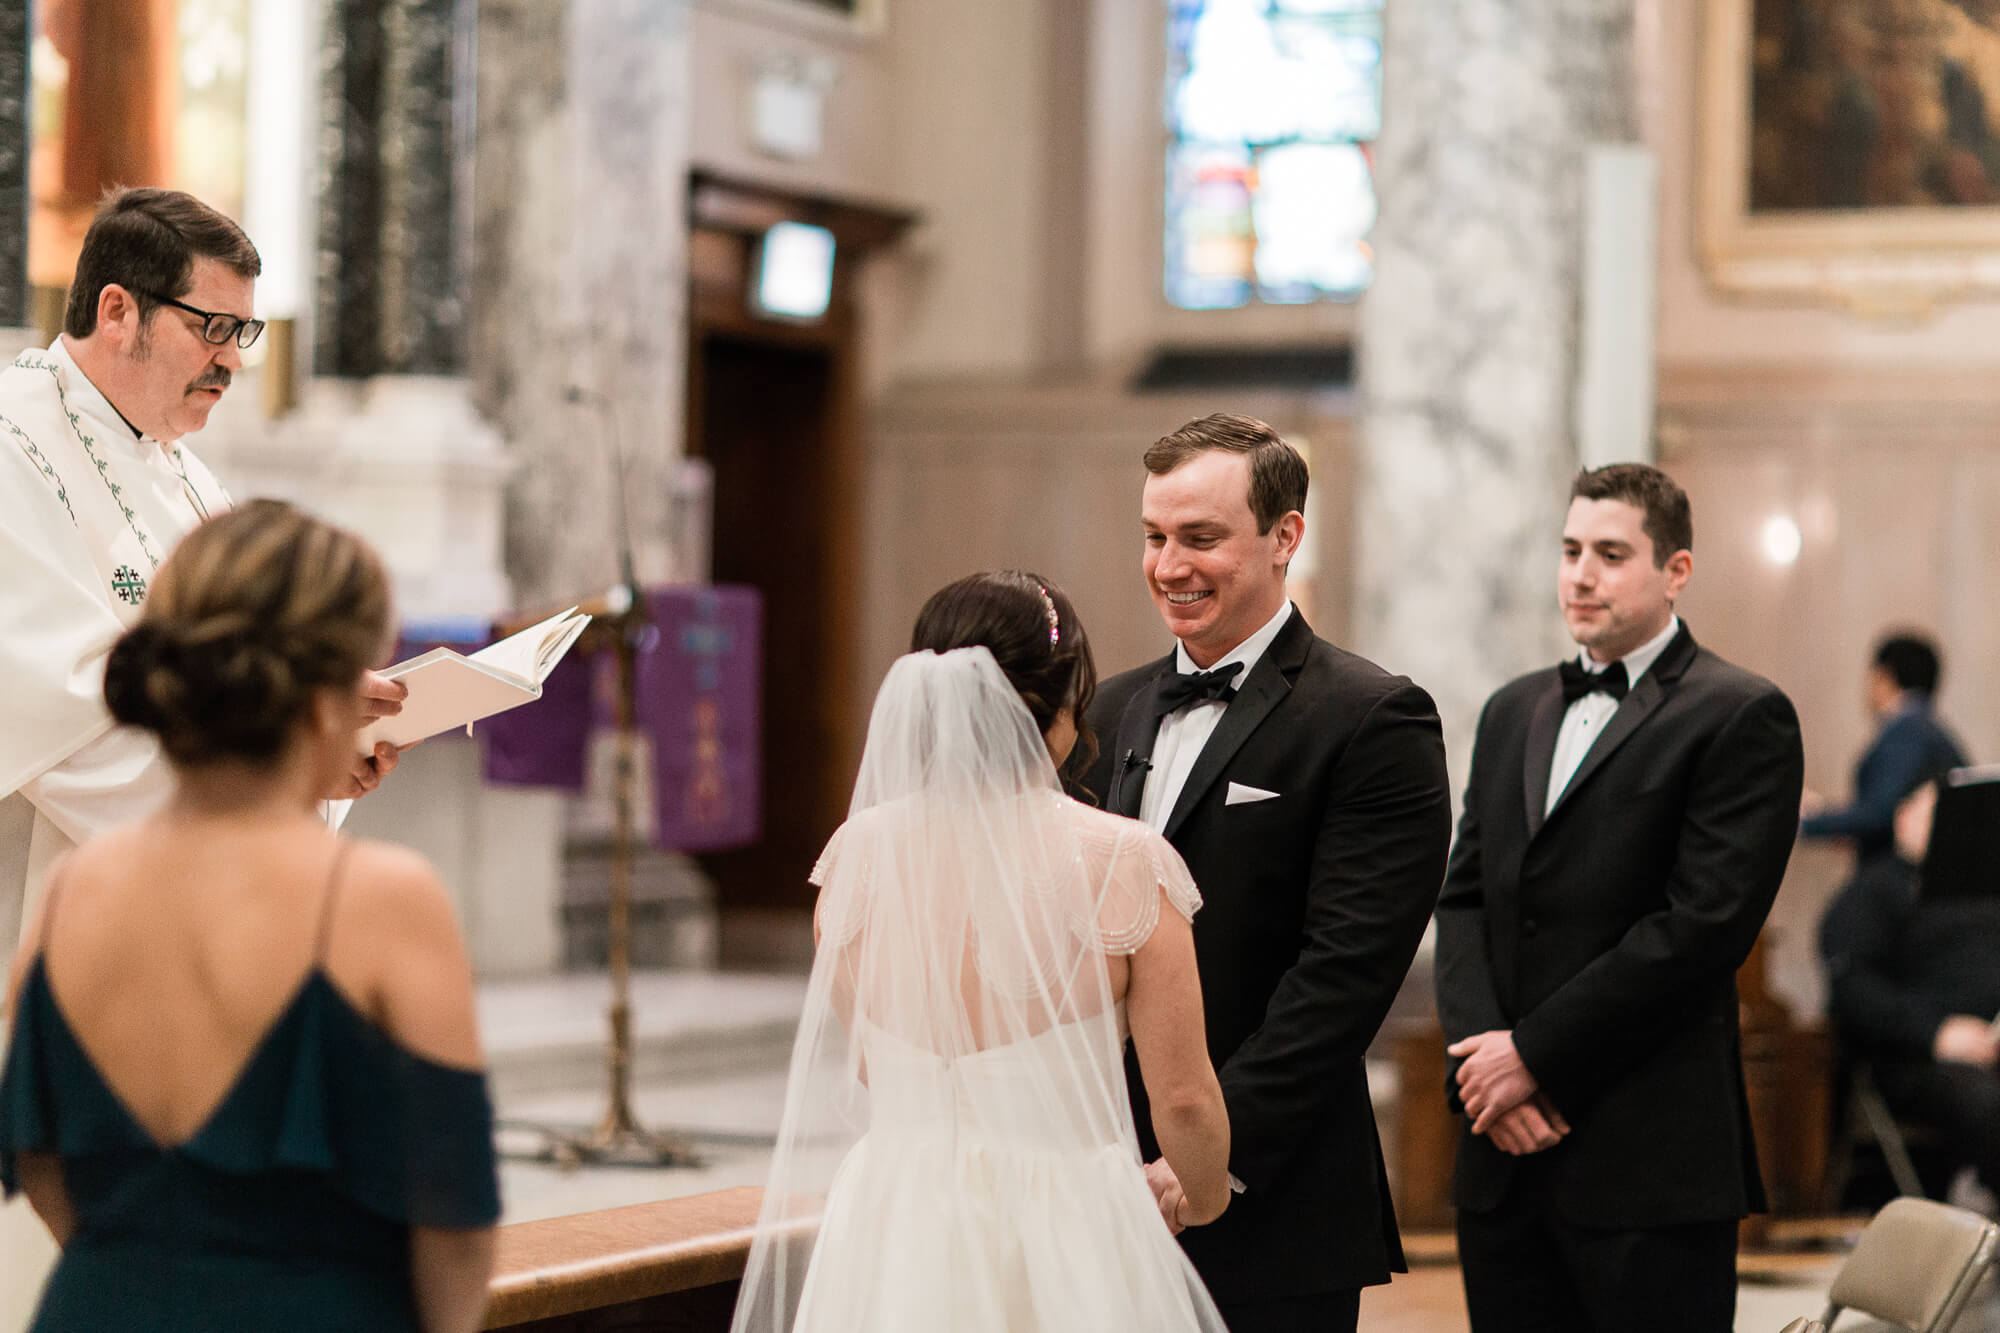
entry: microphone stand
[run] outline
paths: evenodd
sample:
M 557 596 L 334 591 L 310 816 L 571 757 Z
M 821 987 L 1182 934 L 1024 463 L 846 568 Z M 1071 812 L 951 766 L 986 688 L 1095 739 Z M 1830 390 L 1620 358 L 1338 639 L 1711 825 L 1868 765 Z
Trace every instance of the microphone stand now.
M 681 1137 L 644 1128 L 634 1111 L 631 1092 L 633 1057 L 630 993 L 630 913 L 635 852 L 634 812 L 637 771 L 636 669 L 639 649 L 650 627 L 645 602 L 637 577 L 625 497 L 625 462 L 611 405 L 603 396 L 572 386 L 566 395 L 571 403 L 592 402 L 604 420 L 614 462 L 613 495 L 618 523 L 620 584 L 598 602 L 600 613 L 591 626 L 599 651 L 607 638 L 613 651 L 616 677 L 613 785 L 614 825 L 607 905 L 608 966 L 610 983 L 607 1107 L 595 1128 L 585 1134 L 548 1125 L 511 1125 L 535 1130 L 544 1136 L 542 1148 L 526 1156 L 570 1169 L 585 1163 L 664 1167 L 701 1165 L 701 1160 Z

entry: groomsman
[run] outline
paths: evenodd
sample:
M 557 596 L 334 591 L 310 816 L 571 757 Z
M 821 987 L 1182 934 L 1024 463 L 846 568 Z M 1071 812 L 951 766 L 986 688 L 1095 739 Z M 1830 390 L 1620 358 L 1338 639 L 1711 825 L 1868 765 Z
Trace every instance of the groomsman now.
M 1743 1081 L 1734 978 L 1767 916 L 1792 848 L 1804 767 L 1796 712 L 1779 688 L 1699 647 L 1674 607 L 1694 568 L 1688 497 L 1659 469 L 1623 463 L 1579 474 L 1563 530 L 1557 594 L 1577 656 L 1504 685 L 1487 703 L 1478 726 L 1459 832 L 1438 910 L 1438 1001 L 1453 1064 L 1452 1098 L 1465 1112 L 1455 1183 L 1460 1258 L 1474 1331 L 1649 1330 L 1725 1333 L 1734 1325 L 1736 1222 L 1764 1204 Z
M 1142 507 L 1145 582 L 1177 646 L 1167 656 L 1104 682 L 1088 719 L 1105 744 L 1082 784 L 1105 808 L 1150 822 L 1180 850 L 1206 900 L 1192 926 L 1203 987 L 1208 1044 L 1230 1113 L 1232 1178 L 1242 1189 L 1219 1220 L 1181 1236 L 1233 1333 L 1354 1329 L 1360 1290 L 1404 1269 L 1362 1060 L 1408 968 L 1434 906 L 1449 839 L 1449 795 L 1439 719 L 1424 690 L 1316 637 L 1284 593 L 1286 571 L 1304 536 L 1305 462 L 1263 422 L 1219 414 L 1190 423 L 1148 449 Z M 1158 1159 L 1140 1077 L 1129 1078 L 1144 1155 Z M 1157 1193 L 1177 1188 L 1163 1160 L 1148 1168 Z

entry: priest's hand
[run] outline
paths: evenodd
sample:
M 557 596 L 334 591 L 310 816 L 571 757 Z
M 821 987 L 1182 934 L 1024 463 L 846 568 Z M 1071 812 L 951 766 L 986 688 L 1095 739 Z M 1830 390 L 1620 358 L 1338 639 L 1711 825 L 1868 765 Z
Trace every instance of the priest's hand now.
M 1486 1134 L 1501 1115 L 1526 1101 L 1539 1090 L 1539 1083 L 1521 1060 L 1515 1048 L 1511 1030 L 1490 1030 L 1467 1038 L 1448 1047 L 1448 1054 L 1463 1060 L 1456 1076 L 1462 1103 L 1474 1118 L 1473 1133 Z
M 371 754 L 357 756 L 350 770 L 327 795 L 328 800 L 351 800 L 370 793 L 379 786 L 383 778 L 397 766 L 402 752 L 413 746 L 397 747 L 386 742 L 378 742 Z
M 409 692 L 406 684 L 371 670 L 363 670 L 361 685 L 363 700 L 363 727 L 379 719 L 398 715 Z
M 355 799 L 376 789 L 384 777 L 398 765 L 401 751 L 410 747 L 397 747 L 386 742 L 378 742 L 371 753 L 357 756 L 350 770 L 327 795 L 329 800 Z M 363 727 L 384 717 L 393 717 L 400 713 L 408 691 L 407 685 L 372 671 L 364 671 L 361 685 L 363 700 Z

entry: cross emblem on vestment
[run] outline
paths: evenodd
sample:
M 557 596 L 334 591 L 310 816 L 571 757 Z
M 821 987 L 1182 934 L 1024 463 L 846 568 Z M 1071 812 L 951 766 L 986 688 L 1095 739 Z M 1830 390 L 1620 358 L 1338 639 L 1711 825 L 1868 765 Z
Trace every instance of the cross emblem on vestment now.
M 111 587 L 116 594 L 129 605 L 136 605 L 144 598 L 146 591 L 146 584 L 137 572 L 128 565 L 120 565 L 114 572 Z

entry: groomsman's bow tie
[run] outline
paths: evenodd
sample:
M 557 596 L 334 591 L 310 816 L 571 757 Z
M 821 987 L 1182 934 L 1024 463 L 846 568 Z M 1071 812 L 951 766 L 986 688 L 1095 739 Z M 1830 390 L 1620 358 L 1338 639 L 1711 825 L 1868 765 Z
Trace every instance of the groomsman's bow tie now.
M 1240 663 L 1205 672 L 1167 674 L 1159 680 L 1155 708 L 1162 717 L 1192 702 L 1213 700 L 1227 702 L 1236 692 L 1231 683 L 1241 669 Z
M 1627 671 L 1623 661 L 1613 663 L 1600 672 L 1588 672 L 1577 659 L 1571 658 L 1560 663 L 1559 670 L 1565 705 L 1572 703 L 1595 691 L 1605 692 L 1615 700 L 1623 700 L 1629 691 Z

